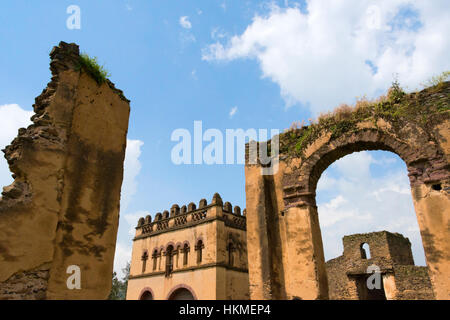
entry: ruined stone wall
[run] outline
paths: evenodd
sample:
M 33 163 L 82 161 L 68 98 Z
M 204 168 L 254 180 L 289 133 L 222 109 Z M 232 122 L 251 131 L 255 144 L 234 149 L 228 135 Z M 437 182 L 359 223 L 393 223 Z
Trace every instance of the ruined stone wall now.
M 391 262 L 389 264 L 414 265 L 411 249 L 411 244 L 408 238 L 403 237 L 401 234 L 384 231 L 380 232 L 374 232 L 363 234 L 356 234 L 343 237 L 344 256 L 355 261 L 359 261 L 363 259 L 361 250 L 361 246 L 365 243 L 369 245 L 369 252 L 372 259 L 384 259 Z
M 410 241 L 400 234 L 384 231 L 371 233 L 350 235 L 343 238 L 344 250 L 343 255 L 326 262 L 327 275 L 329 290 L 329 299 L 338 300 L 357 300 L 363 298 L 366 287 L 358 289 L 357 279 L 365 278 L 364 276 L 373 272 L 368 270 L 369 266 L 376 265 L 383 276 L 385 285 L 389 286 L 386 290 L 386 298 L 399 300 L 408 299 L 434 299 L 432 288 L 427 267 L 414 266 Z M 370 245 L 370 258 L 364 258 L 361 254 L 360 247 L 364 242 Z M 364 285 L 364 282 L 358 284 Z
M 262 175 L 262 165 L 249 163 L 249 152 L 245 169 L 246 183 L 248 254 L 251 263 L 249 267 L 251 299 L 328 299 L 328 288 L 322 240 L 316 203 L 316 185 L 324 170 L 335 161 L 351 153 L 367 150 L 382 150 L 394 152 L 404 161 L 407 166 L 413 200 L 434 292 L 437 299 L 450 299 L 450 293 L 450 188 L 450 81 L 408 95 L 394 87 L 385 98 L 372 102 L 363 102 L 353 109 L 345 108 L 321 117 L 309 125 L 293 128 L 280 135 L 279 170 L 272 176 Z M 406 256 L 398 259 L 407 260 L 411 258 Z
M 50 54 L 52 79 L 33 105 L 35 114 L 32 118 L 33 124 L 25 129 L 20 129 L 18 136 L 4 151 L 15 182 L 4 188 L 0 202 L 0 299 L 104 299 L 109 295 L 118 222 L 120 197 L 129 113 L 129 102 L 109 80 L 99 83 L 81 66 L 78 45 L 61 42 Z M 81 290 L 69 290 L 66 285 L 67 269 L 72 264 L 81 268 Z
M 395 299 L 402 300 L 431 300 L 435 299 L 427 267 L 415 266 L 404 266 L 400 265 L 395 267 L 394 274 L 395 284 L 396 290 L 395 295 Z

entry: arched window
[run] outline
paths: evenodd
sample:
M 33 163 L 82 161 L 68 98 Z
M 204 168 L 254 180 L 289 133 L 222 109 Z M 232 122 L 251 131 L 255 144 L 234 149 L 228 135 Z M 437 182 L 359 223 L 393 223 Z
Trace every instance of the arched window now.
M 234 250 L 235 250 L 234 246 L 232 242 L 230 242 L 227 247 L 228 253 L 228 262 L 229 266 L 233 266 L 234 264 Z
M 153 252 L 152 256 L 153 262 L 153 271 L 155 271 L 157 267 L 157 260 L 158 252 L 156 248 Z
M 196 298 L 191 290 L 190 290 L 186 288 L 182 287 L 175 290 L 169 295 L 168 300 L 196 300 Z
M 146 291 L 141 295 L 140 300 L 153 300 L 153 296 L 151 292 L 150 291 Z
M 202 250 L 204 247 L 203 241 L 201 240 L 202 239 L 198 240 L 196 247 L 195 245 L 195 249 L 197 252 L 197 263 L 201 263 L 202 261 Z
M 144 251 L 144 252 L 141 258 L 142 262 L 143 262 L 142 267 L 142 273 L 145 273 L 146 269 L 146 264 L 148 259 L 148 255 L 147 251 Z
M 173 246 L 171 245 L 169 245 L 166 250 L 166 266 L 165 271 L 166 277 L 170 276 L 173 270 Z
M 183 249 L 183 264 L 185 267 L 188 263 L 188 259 L 189 245 L 186 243 L 185 242 Z
M 364 259 L 371 259 L 370 248 L 369 244 L 367 243 L 362 243 L 360 247 L 361 253 L 361 258 Z

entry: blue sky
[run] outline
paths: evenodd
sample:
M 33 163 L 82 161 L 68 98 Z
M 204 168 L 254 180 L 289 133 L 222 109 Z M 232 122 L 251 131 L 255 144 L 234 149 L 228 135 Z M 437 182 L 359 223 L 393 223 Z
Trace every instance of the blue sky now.
M 210 201 L 214 192 L 219 192 L 224 200 L 245 208 L 245 187 L 243 165 L 174 165 L 171 160 L 171 150 L 176 144 L 169 139 L 174 129 L 185 128 L 192 132 L 194 120 L 202 120 L 204 129 L 215 128 L 220 130 L 242 128 L 285 129 L 295 120 L 308 120 L 343 103 L 353 104 L 357 96 L 375 97 L 387 91 L 395 73 L 408 90 L 418 89 L 428 78 L 449 68 L 448 55 L 449 1 L 334 1 L 162 1 L 119 0 L 115 1 L 43 1 L 5 0 L 0 3 L 0 124 L 0 143 L 2 147 L 10 142 L 18 127 L 26 125 L 34 99 L 50 79 L 48 53 L 59 41 L 76 42 L 82 51 L 98 58 L 111 74 L 110 78 L 131 101 L 131 112 L 116 265 L 117 271 L 129 257 L 132 237 L 129 233 L 140 215 L 165 211 L 175 202 L 181 205 L 204 198 Z M 425 264 L 409 191 L 405 165 L 397 156 L 384 152 L 365 152 L 351 155 L 332 165 L 321 179 L 318 192 L 319 216 L 321 222 L 327 259 L 341 254 L 340 238 L 345 234 L 385 229 L 403 233 L 412 239 L 416 263 Z M 78 5 L 81 11 L 81 30 L 71 30 L 66 27 L 66 8 L 71 5 Z M 0 167 L 0 185 L 11 183 L 4 159 Z

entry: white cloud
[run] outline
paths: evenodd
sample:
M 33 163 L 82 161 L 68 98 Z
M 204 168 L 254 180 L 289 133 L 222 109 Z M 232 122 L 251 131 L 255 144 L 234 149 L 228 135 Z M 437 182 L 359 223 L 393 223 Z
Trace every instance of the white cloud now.
M 179 22 L 182 27 L 186 29 L 191 29 L 192 25 L 190 21 L 189 22 L 189 17 L 187 16 L 182 16 L 181 18 L 180 16 Z
M 180 32 L 180 40 L 182 47 L 183 48 L 184 48 L 190 44 L 196 42 L 196 38 L 195 37 L 191 32 L 187 30 L 182 30 L 184 31 Z
M 238 107 L 236 106 L 234 107 L 232 107 L 229 113 L 229 117 L 231 118 L 235 115 L 238 110 Z
M 393 79 L 393 74 L 397 73 L 401 84 L 415 90 L 427 78 L 450 68 L 448 53 L 450 49 L 450 37 L 446 34 L 450 28 L 448 13 L 450 9 L 450 2 L 445 0 L 415 2 L 410 0 L 393 0 L 376 2 L 369 0 L 316 0 L 307 2 L 307 11 L 303 12 L 297 7 L 281 8 L 274 4 L 266 16 L 256 15 L 243 33 L 233 37 L 226 43 L 216 42 L 203 49 L 202 59 L 208 61 L 228 61 L 245 58 L 255 59 L 259 62 L 263 78 L 267 78 L 279 85 L 281 93 L 288 106 L 298 103 L 308 105 L 313 113 L 331 109 L 342 102 L 351 103 L 355 97 L 365 94 L 370 98 L 378 95 L 389 87 Z
M 396 155 L 385 152 L 386 156 L 365 151 L 351 154 L 335 162 L 323 174 L 319 181 L 317 188 L 319 218 L 322 234 L 326 260 L 342 255 L 342 236 L 352 234 L 386 230 L 393 232 L 399 232 L 410 239 L 416 264 L 424 265 L 425 261 L 422 242 L 420 236 L 418 224 L 414 210 L 406 167 L 404 163 L 400 168 L 401 161 Z M 380 170 L 374 172 L 375 168 Z
M 0 149 L 3 149 L 12 142 L 12 141 L 18 134 L 18 129 L 21 128 L 28 127 L 32 123 L 30 117 L 35 113 L 22 109 L 18 104 L 8 104 L 6 105 L 0 105 Z M 0 162 L 0 192 L 2 187 L 6 186 L 12 183 L 13 181 L 7 162 L 4 158 L 2 152 Z
M 136 178 L 139 173 L 141 169 L 141 164 L 139 158 L 141 154 L 141 148 L 144 144 L 143 141 L 137 140 L 132 140 L 128 139 L 127 144 L 124 165 L 124 176 L 122 185 L 121 200 L 121 211 L 126 211 L 133 195 L 137 192 L 137 183 Z
M 191 71 L 191 75 L 194 80 L 198 80 L 197 73 L 196 69 L 194 69 Z
M 211 31 L 211 38 L 214 40 L 219 40 L 224 38 L 227 37 L 228 34 L 220 28 L 218 27 L 214 27 Z
M 138 212 L 131 213 L 127 213 L 124 215 L 124 219 L 128 225 L 130 227 L 128 231 L 128 235 L 133 236 L 134 236 L 135 232 L 135 228 L 137 225 L 139 218 L 144 217 L 145 217 L 151 213 L 147 211 L 136 211 Z
M 129 244 L 130 245 L 126 245 L 118 242 L 116 245 L 115 257 L 114 262 L 114 271 L 116 272 L 119 279 L 122 279 L 125 275 L 122 270 L 126 266 L 127 262 L 131 262 L 131 255 L 132 251 L 131 244 L 131 240 Z
M 137 222 L 139 218 L 148 214 L 144 212 L 126 213 L 130 203 L 137 191 L 138 184 L 137 177 L 141 170 L 142 166 L 140 161 L 141 149 L 144 144 L 144 142 L 140 140 L 134 140 L 128 139 L 127 144 L 124 165 L 124 178 L 122 183 L 120 217 L 118 235 L 114 263 L 114 269 L 121 278 L 123 275 L 122 270 L 130 260 L 131 256 L 131 250 L 132 240 Z

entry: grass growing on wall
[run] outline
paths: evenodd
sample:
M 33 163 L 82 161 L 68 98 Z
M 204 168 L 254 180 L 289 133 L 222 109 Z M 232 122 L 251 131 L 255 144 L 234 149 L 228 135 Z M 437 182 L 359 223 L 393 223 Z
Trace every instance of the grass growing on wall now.
M 391 87 L 386 95 L 371 101 L 364 99 L 358 100 L 354 106 L 350 106 L 346 104 L 341 105 L 333 111 L 322 114 L 315 120 L 312 121 L 308 124 L 295 122 L 288 131 L 286 131 L 280 135 L 280 153 L 291 154 L 302 157 L 303 153 L 307 146 L 325 132 L 331 133 L 331 139 L 337 138 L 343 134 L 350 133 L 357 130 L 357 124 L 361 121 L 372 121 L 376 126 L 377 120 L 381 118 L 387 120 L 394 126 L 400 128 L 406 125 L 408 121 L 415 122 L 426 130 L 426 126 L 432 114 L 447 114 L 450 110 L 448 102 L 450 96 L 443 91 L 431 100 L 429 98 L 450 84 L 445 81 L 449 78 L 450 72 L 446 71 L 439 75 L 432 78 L 428 83 L 429 87 L 421 92 L 406 94 L 401 87 L 397 80 L 393 82 Z
M 91 58 L 88 54 L 84 53 L 82 54 L 81 54 L 79 59 L 80 65 L 80 69 L 82 68 L 94 78 L 98 84 L 101 84 L 105 82 L 108 77 L 110 77 L 110 73 L 102 66 L 99 64 L 96 57 Z

